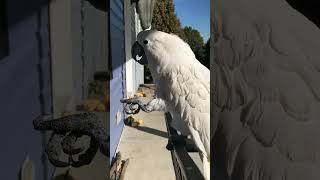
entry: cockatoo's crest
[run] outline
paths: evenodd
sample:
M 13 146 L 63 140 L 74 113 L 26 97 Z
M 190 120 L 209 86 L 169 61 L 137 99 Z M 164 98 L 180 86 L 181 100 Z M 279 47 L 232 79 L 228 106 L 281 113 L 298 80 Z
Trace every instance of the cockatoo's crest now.
M 189 45 L 176 35 L 154 30 L 147 31 L 139 32 L 137 40 L 138 42 L 143 48 L 148 58 L 148 62 L 152 65 L 158 64 L 166 65 L 170 64 L 171 65 L 178 64 L 182 63 L 187 64 L 189 60 L 195 60 L 195 56 Z M 150 62 L 151 59 L 157 62 Z

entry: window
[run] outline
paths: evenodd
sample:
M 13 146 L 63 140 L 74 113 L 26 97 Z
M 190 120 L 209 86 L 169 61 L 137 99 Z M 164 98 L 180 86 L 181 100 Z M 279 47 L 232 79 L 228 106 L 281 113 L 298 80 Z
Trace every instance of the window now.
M 5 1 L 0 1 L 0 60 L 4 57 L 8 55 L 9 51 L 8 36 L 8 28 L 7 21 L 6 10 L 6 6 Z

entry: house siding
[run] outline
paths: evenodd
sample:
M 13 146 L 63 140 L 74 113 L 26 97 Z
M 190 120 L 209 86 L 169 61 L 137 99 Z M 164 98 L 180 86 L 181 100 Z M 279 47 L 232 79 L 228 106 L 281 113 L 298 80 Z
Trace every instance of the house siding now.
M 144 75 L 143 66 L 132 59 L 131 54 L 131 48 L 136 39 L 137 33 L 141 31 L 140 22 L 134 5 L 129 1 L 123 1 L 111 0 L 110 5 L 110 26 L 111 48 L 112 70 L 113 78 L 110 83 L 111 110 L 110 111 L 110 154 L 111 160 L 115 155 L 121 136 L 124 125 L 123 121 L 126 116 L 123 110 L 123 104 L 120 103 L 120 99 L 124 98 L 128 98 L 134 94 L 138 89 L 139 85 L 144 83 Z M 117 113 L 121 113 L 121 120 L 117 123 L 116 119 Z
M 111 51 L 112 71 L 112 79 L 110 82 L 110 104 L 111 102 L 110 111 L 110 162 L 115 154 L 120 138 L 124 124 L 123 121 L 124 117 L 123 108 L 123 104 L 119 102 L 121 98 L 125 97 L 125 65 L 124 67 L 125 59 L 125 55 L 124 22 L 124 4 L 123 0 L 110 0 L 110 38 Z M 117 122 L 116 118 L 118 113 L 122 115 L 119 118 L 122 120 Z

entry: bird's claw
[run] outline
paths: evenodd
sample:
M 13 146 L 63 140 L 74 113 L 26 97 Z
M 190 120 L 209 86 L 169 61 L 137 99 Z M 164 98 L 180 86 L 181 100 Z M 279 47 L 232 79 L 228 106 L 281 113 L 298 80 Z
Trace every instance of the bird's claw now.
M 121 99 L 120 102 L 125 104 L 125 108 L 124 109 L 127 114 L 136 114 L 140 112 L 141 108 L 143 105 L 142 101 L 137 98 L 130 98 L 128 99 Z
M 46 153 L 50 162 L 57 167 L 68 167 L 66 166 L 78 167 L 89 164 L 93 159 L 98 150 L 100 149 L 100 152 L 109 158 L 109 149 L 108 149 L 110 140 L 108 134 L 106 127 L 104 127 L 104 122 L 99 119 L 94 113 L 83 113 L 81 114 L 72 115 L 53 120 L 43 120 L 42 118 L 38 118 L 33 121 L 34 127 L 37 130 L 49 130 L 53 131 L 52 135 L 46 147 Z M 89 148 L 86 151 L 84 147 L 76 147 L 76 143 L 79 137 L 83 135 L 89 136 L 91 140 Z M 64 153 L 69 156 L 69 162 L 67 162 L 60 160 L 62 153 Z M 73 160 L 73 155 L 78 155 L 78 161 Z M 79 154 L 84 151 L 85 151 L 83 154 Z
M 73 155 L 81 153 L 85 148 L 85 147 L 81 146 L 83 147 L 76 147 L 76 145 L 75 145 L 78 138 L 72 131 L 70 134 L 65 137 L 64 138 L 61 142 L 61 145 L 64 153 L 69 155 Z
M 53 134 L 49 141 L 49 142 L 46 148 L 46 152 L 48 156 L 49 161 L 54 165 L 57 167 L 66 167 L 70 166 L 75 167 L 79 167 L 90 164 L 90 163 L 93 159 L 99 148 L 99 143 L 95 140 L 92 137 L 91 139 L 89 148 L 83 153 L 78 156 L 78 161 L 75 161 L 72 156 L 78 154 L 84 150 L 84 148 L 75 148 L 70 144 L 76 141 L 72 141 L 75 139 L 70 138 L 68 138 L 72 136 L 64 137 L 62 136 L 64 135 Z M 69 144 L 72 150 L 68 150 L 64 149 L 67 147 L 61 147 L 63 143 L 61 143 L 67 139 L 70 139 L 66 141 L 68 141 L 73 142 Z M 64 153 L 68 155 L 69 157 L 68 162 L 59 159 L 62 153 L 61 149 L 63 149 Z

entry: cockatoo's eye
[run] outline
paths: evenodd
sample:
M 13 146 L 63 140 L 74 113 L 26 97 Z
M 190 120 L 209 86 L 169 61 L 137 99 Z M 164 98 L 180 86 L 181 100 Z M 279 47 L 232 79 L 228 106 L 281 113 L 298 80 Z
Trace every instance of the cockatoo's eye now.
M 147 45 L 148 44 L 148 40 L 144 40 L 144 44 Z

